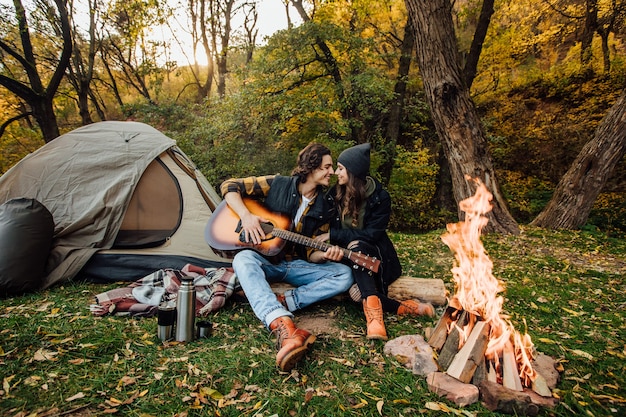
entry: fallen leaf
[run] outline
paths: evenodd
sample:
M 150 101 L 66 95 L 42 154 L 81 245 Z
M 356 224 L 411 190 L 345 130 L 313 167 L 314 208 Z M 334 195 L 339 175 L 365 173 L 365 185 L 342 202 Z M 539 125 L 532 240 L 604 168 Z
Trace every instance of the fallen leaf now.
M 382 409 L 385 401 L 381 400 L 379 401 L 378 401 L 376 405 L 378 413 L 382 416 Z
M 3 378 L 3 389 L 7 395 L 9 394 L 11 386 L 10 383 L 15 377 L 15 375 L 11 375 L 11 376 Z
M 73 400 L 84 398 L 85 396 L 86 395 L 82 392 L 80 392 L 70 397 L 65 399 L 66 402 L 75 401 Z
M 342 358 L 331 357 L 330 359 L 341 364 L 345 365 L 349 367 L 354 367 L 354 365 L 355 365 L 353 361 L 350 361 L 346 359 Z
M 577 312 L 567 308 L 563 307 L 561 307 L 562 309 L 570 314 L 575 317 L 581 316 L 582 315 L 586 313 L 584 312 Z
M 205 397 L 209 397 L 216 400 L 220 399 L 224 397 L 225 396 L 218 391 L 212 388 L 207 387 L 203 387 L 201 388 L 200 389 L 200 394 Z
M 307 389 L 305 393 L 305 397 L 304 399 L 305 403 L 308 403 L 313 397 L 314 391 L 311 389 Z
M 33 356 L 33 360 L 38 361 L 45 361 L 50 360 L 52 361 L 56 360 L 55 356 L 58 355 L 58 352 L 49 351 L 42 348 L 38 349 Z
M 570 351 L 577 356 L 580 356 L 590 360 L 593 360 L 594 358 L 592 355 L 588 353 L 578 349 L 574 349 Z

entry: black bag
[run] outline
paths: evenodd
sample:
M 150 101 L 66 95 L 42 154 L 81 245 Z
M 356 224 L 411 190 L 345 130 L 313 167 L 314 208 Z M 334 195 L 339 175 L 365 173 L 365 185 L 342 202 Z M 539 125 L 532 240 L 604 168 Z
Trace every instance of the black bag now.
M 37 200 L 28 198 L 17 198 L 6 202 L 0 206 L 0 296 L 17 295 L 36 290 L 40 288 L 46 275 L 46 263 L 51 250 L 54 232 L 54 223 L 53 216 L 45 206 Z

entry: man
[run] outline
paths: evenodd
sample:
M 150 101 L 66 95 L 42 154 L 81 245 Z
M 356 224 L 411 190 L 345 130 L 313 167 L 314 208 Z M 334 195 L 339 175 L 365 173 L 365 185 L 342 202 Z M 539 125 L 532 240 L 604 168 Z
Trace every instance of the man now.
M 255 250 L 245 249 L 235 255 L 232 264 L 241 285 L 255 314 L 272 332 L 277 334 L 279 348 L 276 358 L 277 366 L 284 371 L 290 371 L 304 355 L 316 337 L 306 330 L 297 328 L 294 323 L 292 312 L 317 302 L 347 291 L 353 283 L 351 268 L 338 262 L 343 258 L 343 250 L 335 245 L 322 251 L 287 242 L 277 259 L 268 259 Z M 231 209 L 237 214 L 241 221 L 241 230 L 246 241 L 258 245 L 266 238 L 260 223 L 268 220 L 250 211 L 241 197 L 263 198 L 265 207 L 271 211 L 288 216 L 292 221 L 292 231 L 311 238 L 328 231 L 330 221 L 335 213 L 334 202 L 324 195 L 324 190 L 329 184 L 330 177 L 334 174 L 332 157 L 328 148 L 323 145 L 314 143 L 309 145 L 299 153 L 296 167 L 290 176 L 277 175 L 226 180 L 221 186 L 221 193 Z M 273 282 L 284 282 L 296 287 L 277 297 L 269 285 Z

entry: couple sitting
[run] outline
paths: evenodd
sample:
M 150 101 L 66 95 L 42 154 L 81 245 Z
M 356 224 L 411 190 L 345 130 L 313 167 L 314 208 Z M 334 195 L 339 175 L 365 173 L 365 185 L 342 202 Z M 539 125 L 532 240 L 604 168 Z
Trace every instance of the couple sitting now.
M 309 144 L 299 153 L 296 167 L 290 176 L 277 175 L 226 180 L 221 186 L 221 192 L 226 202 L 241 220 L 242 234 L 247 242 L 260 245 L 265 236 L 261 223 L 268 220 L 251 213 L 242 197 L 262 198 L 268 210 L 286 215 L 292 220 L 292 231 L 329 244 L 324 251 L 290 243 L 283 248 L 279 257 L 270 259 L 253 250 L 242 250 L 235 255 L 232 266 L 255 314 L 278 338 L 277 366 L 284 371 L 290 371 L 317 337 L 306 330 L 295 327 L 292 312 L 349 290 L 353 299 L 362 303 L 367 323 L 367 338 L 386 340 L 387 336 L 383 320 L 383 312 L 433 316 L 435 311 L 432 305 L 411 300 L 399 302 L 386 296 L 387 286 L 401 275 L 401 266 L 396 252 L 386 232 L 391 212 L 390 196 L 380 183 L 368 175 L 370 166 L 370 144 L 363 144 L 347 149 L 341 153 L 335 171 L 330 150 L 322 144 Z M 366 268 L 354 267 L 348 260 L 343 263 L 344 253 L 342 247 L 375 257 L 381 261 L 379 272 L 373 273 Z M 285 282 L 295 288 L 276 296 L 269 285 L 275 282 Z M 337 184 L 325 193 L 333 174 L 337 174 Z

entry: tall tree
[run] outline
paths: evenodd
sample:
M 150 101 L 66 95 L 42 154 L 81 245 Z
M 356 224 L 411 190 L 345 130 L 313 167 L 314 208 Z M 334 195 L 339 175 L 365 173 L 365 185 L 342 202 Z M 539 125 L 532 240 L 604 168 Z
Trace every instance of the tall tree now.
M 592 140 L 585 144 L 581 151 L 557 186 L 551 199 L 543 211 L 535 218 L 531 224 L 541 227 L 563 229 L 575 229 L 584 225 L 596 199 L 616 166 L 626 153 L 626 89 L 599 125 Z
M 486 136 L 464 80 L 460 64 L 457 42 L 452 19 L 452 7 L 449 0 L 406 0 L 407 9 L 415 30 L 418 63 L 436 131 L 442 143 L 445 154 L 449 163 L 454 197 L 457 204 L 474 194 L 475 188 L 474 182 L 467 177 L 480 179 L 487 187 L 493 195 L 493 210 L 488 214 L 489 222 L 486 230 L 504 233 L 519 233 L 519 227 L 509 212 L 497 181 L 487 146 Z M 458 209 L 459 218 L 463 216 L 463 212 Z
M 239 3 L 238 0 L 210 0 L 210 9 L 211 13 L 210 20 L 211 24 L 212 44 L 214 54 L 217 65 L 217 93 L 220 98 L 225 97 L 229 60 L 229 51 L 231 47 L 231 37 L 233 34 L 233 19 L 240 10 L 249 6 L 245 3 Z
M 463 70 L 465 83 L 468 89 L 471 88 L 474 79 L 476 75 L 479 59 L 491 19 L 494 12 L 494 0 L 483 0 L 480 15 L 477 23 L 476 28 Z
M 163 0 L 116 0 L 110 4 L 104 19 L 107 25 L 106 31 L 108 32 L 101 45 L 100 53 L 110 75 L 112 85 L 117 77 L 116 85 L 122 82 L 145 98 L 149 102 L 154 102 L 152 95 L 151 83 L 157 84 L 161 81 L 162 69 L 159 63 L 159 59 L 166 45 L 150 38 L 150 33 L 153 27 L 160 25 L 169 11 Z M 120 95 L 118 90 L 115 95 Z
M 79 34 L 79 29 L 75 18 L 77 11 L 74 1 L 70 1 L 70 12 L 72 28 L 74 35 L 73 50 L 71 63 L 68 67 L 68 79 L 76 91 L 79 113 L 83 126 L 93 122 L 89 109 L 89 100 L 91 93 L 91 84 L 94 74 L 96 53 L 99 47 L 99 42 L 96 38 L 96 16 L 98 9 L 97 0 L 88 0 L 88 6 L 89 20 L 86 38 Z M 98 109 L 99 114 L 103 119 L 103 114 L 98 106 L 98 102 L 94 100 L 94 104 Z
M 415 32 L 410 19 L 407 19 L 404 30 L 404 35 L 400 47 L 400 54 L 397 77 L 394 87 L 394 95 L 389 112 L 389 119 L 385 134 L 386 139 L 384 160 L 379 168 L 383 180 L 387 183 L 391 177 L 395 156 L 395 149 L 401 133 L 401 124 L 403 116 L 404 100 L 405 102 L 408 79 L 412 58 L 413 49 L 415 44 Z
M 187 11 L 190 22 L 190 32 L 192 44 L 193 61 L 190 67 L 197 89 L 197 99 L 199 102 L 209 97 L 213 83 L 214 71 L 214 63 L 212 47 L 210 40 L 212 37 L 210 30 L 211 26 L 209 20 L 209 0 L 188 0 L 187 5 Z M 197 51 L 200 46 L 202 48 L 203 58 L 207 63 L 205 68 L 200 67 L 198 56 L 201 52 Z
M 42 67 L 40 66 L 41 56 L 36 53 L 32 39 L 26 11 L 21 0 L 13 0 L 21 48 L 4 35 L 0 39 L 0 47 L 14 62 L 20 73 L 11 74 L 6 72 L 0 73 L 0 84 L 25 102 L 29 108 L 28 112 L 21 115 L 17 118 L 32 114 L 41 130 L 44 141 L 49 142 L 59 136 L 59 129 L 53 105 L 54 98 L 70 61 L 72 49 L 72 36 L 68 13 L 64 0 L 54 0 L 56 10 L 46 1 L 39 2 L 38 7 L 51 14 L 51 24 L 58 24 L 61 48 L 59 56 L 53 62 L 52 74 L 45 85 L 44 76 L 40 72 Z M 44 53 L 51 51 L 40 51 Z M 54 36 L 53 32 L 50 36 Z

